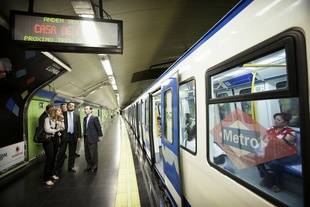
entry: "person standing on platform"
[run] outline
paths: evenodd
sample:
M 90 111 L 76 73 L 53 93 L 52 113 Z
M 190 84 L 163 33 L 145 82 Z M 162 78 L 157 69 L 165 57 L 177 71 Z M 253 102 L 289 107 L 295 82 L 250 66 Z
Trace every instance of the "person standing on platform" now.
M 81 142 L 82 141 L 78 140 L 75 154 L 75 157 L 80 157 L 80 154 L 79 154 Z M 68 111 L 67 107 L 67 103 L 63 103 L 62 105 L 61 103 L 61 107 L 63 114 L 67 112 Z M 65 159 L 67 157 L 65 153 Z
M 54 150 L 54 146 L 52 142 L 50 141 L 46 142 L 44 142 L 42 143 L 44 152 L 45 152 L 45 163 L 44 167 L 43 178 L 45 185 L 50 186 L 54 185 L 53 178 L 52 180 L 53 170 L 53 162 Z M 49 103 L 46 107 L 46 110 L 40 115 L 38 124 L 41 129 L 44 129 L 45 124 L 45 120 L 48 119 L 54 107 L 50 104 Z
M 66 136 L 67 129 L 65 128 L 61 133 L 60 137 L 59 135 L 60 141 L 59 148 L 58 152 L 56 156 L 55 171 L 56 175 L 59 176 L 65 159 L 67 158 L 66 152 L 68 143 L 67 134 Z M 62 113 L 61 122 L 62 120 L 65 124 L 65 119 L 64 117 L 67 111 L 67 103 L 63 103 L 60 108 L 61 108 Z
M 92 107 L 88 105 L 84 107 L 84 111 L 86 115 L 84 119 L 83 125 L 84 127 L 84 142 L 85 156 L 87 163 L 87 167 L 84 172 L 87 172 L 96 173 L 98 166 L 98 142 L 103 139 L 102 135 L 103 136 L 100 123 L 98 117 L 92 115 Z
M 67 105 L 68 112 L 64 113 L 65 129 L 66 134 L 65 134 L 67 141 L 69 145 L 69 150 L 68 167 L 68 171 L 71 172 L 77 172 L 74 168 L 75 158 L 75 154 L 78 140 L 79 142 L 81 138 L 81 131 L 80 116 L 76 113 L 74 113 L 75 108 L 75 104 L 73 102 L 69 102 Z

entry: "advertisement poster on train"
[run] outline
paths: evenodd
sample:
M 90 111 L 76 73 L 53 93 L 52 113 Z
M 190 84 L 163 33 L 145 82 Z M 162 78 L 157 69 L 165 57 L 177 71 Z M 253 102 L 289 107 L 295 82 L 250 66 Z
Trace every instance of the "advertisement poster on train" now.
M 281 139 L 269 135 L 268 130 L 246 113 L 241 110 L 237 109 L 236 110 L 227 115 L 223 120 L 216 124 L 214 128 L 209 131 L 213 134 L 215 143 L 219 145 L 235 165 L 240 169 L 241 169 L 257 165 L 261 163 L 265 163 L 269 161 L 296 154 L 296 150 L 295 146 L 291 146 L 289 145 Z

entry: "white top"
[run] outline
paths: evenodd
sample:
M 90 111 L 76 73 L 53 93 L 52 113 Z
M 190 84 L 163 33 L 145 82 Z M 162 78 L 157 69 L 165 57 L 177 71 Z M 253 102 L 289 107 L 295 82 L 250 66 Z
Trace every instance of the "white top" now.
M 64 129 L 64 123 L 59 121 L 52 120 L 50 117 L 46 117 L 44 121 L 44 129 L 46 133 L 54 134 L 55 133 L 59 131 Z
M 74 123 L 73 118 L 74 114 L 73 113 L 75 112 L 71 111 L 68 111 L 67 114 L 68 128 L 67 132 L 70 133 L 74 133 L 74 125 L 73 121 Z

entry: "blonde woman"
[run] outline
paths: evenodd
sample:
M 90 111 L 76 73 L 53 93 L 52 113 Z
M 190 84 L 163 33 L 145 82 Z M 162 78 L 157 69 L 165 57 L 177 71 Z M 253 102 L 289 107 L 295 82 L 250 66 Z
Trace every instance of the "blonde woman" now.
M 46 158 L 45 162 L 44 175 L 44 181 L 47 186 L 52 186 L 54 185 L 54 181 L 59 179 L 59 177 L 55 175 L 55 168 L 54 170 L 55 162 L 55 156 L 57 152 L 56 141 L 56 136 L 54 135 L 61 133 L 60 131 L 65 129 L 64 128 L 64 124 L 61 120 L 60 122 L 61 113 L 61 109 L 59 108 L 54 108 L 54 107 L 49 110 L 48 111 L 48 115 L 44 120 L 44 130 L 46 134 L 51 137 L 48 140 L 43 143 L 43 147 L 45 152 Z

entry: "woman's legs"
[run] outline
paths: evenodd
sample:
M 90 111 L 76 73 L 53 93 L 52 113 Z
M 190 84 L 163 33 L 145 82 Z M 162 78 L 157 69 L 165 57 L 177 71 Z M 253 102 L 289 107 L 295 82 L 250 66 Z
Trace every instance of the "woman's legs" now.
M 54 143 L 51 141 L 43 143 L 43 148 L 45 152 L 46 159 L 45 162 L 43 178 L 45 182 L 49 181 L 54 173 Z

